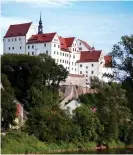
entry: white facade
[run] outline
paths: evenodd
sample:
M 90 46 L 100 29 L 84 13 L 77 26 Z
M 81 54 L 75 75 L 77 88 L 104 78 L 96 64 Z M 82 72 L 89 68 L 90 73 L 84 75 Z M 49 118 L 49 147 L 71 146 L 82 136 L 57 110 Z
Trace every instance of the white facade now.
M 90 49 L 86 47 L 80 39 L 77 39 L 78 50 L 81 51 L 88 51 Z
M 87 85 L 89 86 L 89 82 L 90 76 L 95 76 L 101 79 L 103 79 L 103 73 L 105 73 L 104 63 L 105 65 L 104 56 L 102 52 L 101 52 L 100 56 L 98 60 L 99 61 L 85 62 L 80 62 L 80 56 L 82 51 L 89 51 L 91 52 L 90 48 L 91 48 L 87 43 L 79 39 L 74 38 L 70 47 L 66 47 L 69 49 L 67 50 L 62 50 L 61 45 L 58 34 L 56 33 L 51 41 L 43 42 L 38 42 L 32 43 L 28 42 L 28 40 L 33 34 L 37 34 L 36 30 L 33 24 L 31 24 L 31 25 L 28 30 L 28 31 L 25 36 L 9 37 L 4 38 L 4 53 L 22 54 L 35 55 L 39 55 L 40 53 L 44 53 L 49 55 L 54 59 L 56 63 L 62 65 L 68 70 L 70 74 L 74 74 L 83 75 L 85 76 L 86 84 Z
M 16 36 L 18 37 L 14 37 L 4 38 L 4 44 L 3 42 L 4 48 L 4 53 L 8 53 L 19 54 L 17 53 L 21 54 L 25 54 L 26 50 L 26 36 Z
M 36 32 L 35 28 L 33 24 L 30 25 L 32 26 L 30 26 L 26 35 L 22 36 L 18 34 L 18 36 L 9 37 L 5 37 L 3 40 L 3 44 L 4 48 L 3 46 L 4 51 L 2 52 L 6 53 L 19 54 L 25 54 L 27 53 L 26 48 L 26 43 L 30 36 L 31 38 L 32 34 L 36 33 Z

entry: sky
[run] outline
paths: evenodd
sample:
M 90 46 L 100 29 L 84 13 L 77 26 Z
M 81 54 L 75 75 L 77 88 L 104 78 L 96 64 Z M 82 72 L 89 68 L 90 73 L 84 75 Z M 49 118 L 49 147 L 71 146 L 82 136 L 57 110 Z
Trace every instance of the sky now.
M 86 41 L 90 46 L 94 46 L 97 50 L 102 50 L 106 54 L 111 52 L 113 45 L 120 41 L 122 35 L 129 35 L 133 34 L 133 1 L 100 1 L 78 0 L 2 0 L 1 7 L 1 17 L 0 21 L 1 31 L 1 36 L 0 43 L 1 47 L 0 54 L 3 50 L 2 46 L 3 42 L 3 37 L 11 24 L 17 24 L 29 22 L 33 22 L 37 29 L 40 13 L 42 14 L 43 30 L 44 33 L 57 32 L 59 36 L 66 37 L 75 37 L 82 40 Z

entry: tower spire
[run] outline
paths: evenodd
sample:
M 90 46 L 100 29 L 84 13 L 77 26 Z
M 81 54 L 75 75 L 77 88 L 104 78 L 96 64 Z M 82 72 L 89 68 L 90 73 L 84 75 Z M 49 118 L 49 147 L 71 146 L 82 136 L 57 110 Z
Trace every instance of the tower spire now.
M 43 34 L 43 29 L 41 17 L 41 11 L 40 13 L 40 17 L 38 29 L 38 34 Z

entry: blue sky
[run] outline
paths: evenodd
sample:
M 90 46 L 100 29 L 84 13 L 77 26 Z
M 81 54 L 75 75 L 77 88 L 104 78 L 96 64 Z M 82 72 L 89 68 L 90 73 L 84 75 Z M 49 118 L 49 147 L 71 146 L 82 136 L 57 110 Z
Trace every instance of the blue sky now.
M 68 37 L 72 37 L 74 36 L 87 42 L 92 46 L 94 45 L 96 49 L 100 50 L 101 49 L 106 53 L 111 52 L 113 44 L 117 43 L 120 39 L 122 35 L 128 35 L 133 34 L 133 1 L 118 1 L 120 2 L 112 1 L 103 1 L 101 2 L 97 1 L 90 2 L 92 1 L 74 0 L 13 0 L 3 0 L 1 8 L 2 10 L 1 24 L 2 32 L 1 43 L 3 38 L 10 24 L 17 24 L 32 21 L 37 29 L 40 12 L 41 10 L 42 14 L 43 28 L 44 33 L 51 32 L 57 32 L 59 36 Z

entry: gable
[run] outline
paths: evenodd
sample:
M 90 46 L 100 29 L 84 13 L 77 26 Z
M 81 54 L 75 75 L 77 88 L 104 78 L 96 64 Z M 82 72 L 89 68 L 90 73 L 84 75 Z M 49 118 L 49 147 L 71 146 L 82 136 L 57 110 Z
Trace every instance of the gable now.
M 32 22 L 28 23 L 24 23 L 22 24 L 10 25 L 10 26 L 5 36 L 3 37 L 5 38 L 10 37 L 25 36 L 27 33 L 32 23 Z

